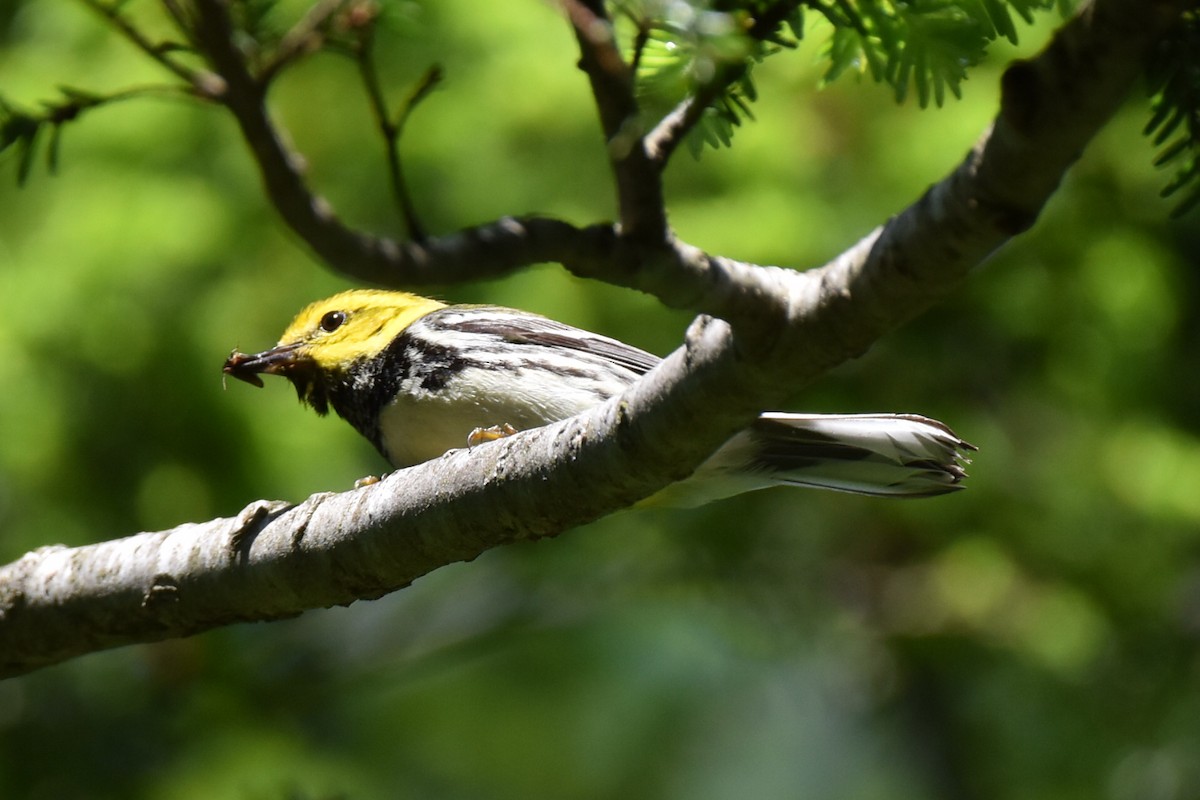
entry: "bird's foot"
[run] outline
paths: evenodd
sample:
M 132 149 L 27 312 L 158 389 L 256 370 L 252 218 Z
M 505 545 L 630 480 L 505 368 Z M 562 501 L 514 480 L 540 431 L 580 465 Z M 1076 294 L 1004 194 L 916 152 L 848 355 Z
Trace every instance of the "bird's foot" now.
M 478 445 L 516 434 L 518 430 L 510 424 L 506 423 L 485 428 L 476 428 L 468 435 L 467 442 L 468 448 L 472 448 Z

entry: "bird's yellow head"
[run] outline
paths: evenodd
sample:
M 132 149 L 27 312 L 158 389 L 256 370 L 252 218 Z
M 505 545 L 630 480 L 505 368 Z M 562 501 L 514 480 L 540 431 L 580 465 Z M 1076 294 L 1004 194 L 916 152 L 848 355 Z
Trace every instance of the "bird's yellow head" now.
M 225 374 L 262 387 L 261 373 L 284 375 L 293 383 L 301 400 L 311 405 L 322 415 L 328 410 L 328 394 L 332 384 L 344 378 L 354 365 L 376 357 L 412 323 L 427 314 L 445 306 L 441 302 L 408 293 L 364 289 L 347 291 L 313 303 L 302 310 L 286 329 L 275 347 L 256 354 L 232 352 L 222 368 Z

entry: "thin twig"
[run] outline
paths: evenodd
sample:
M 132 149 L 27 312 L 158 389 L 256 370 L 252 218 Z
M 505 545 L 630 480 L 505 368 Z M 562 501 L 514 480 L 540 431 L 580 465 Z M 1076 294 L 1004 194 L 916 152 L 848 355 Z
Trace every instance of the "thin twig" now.
M 193 87 L 174 84 L 145 84 L 123 88 L 108 94 L 94 94 L 61 86 L 59 91 L 66 97 L 63 102 L 43 101 L 42 105 L 46 109 L 44 114 L 40 115 L 45 122 L 57 125 L 72 121 L 85 111 L 112 104 L 154 95 L 182 96 L 196 97 Z
M 408 190 L 402 169 L 398 151 L 399 143 L 411 114 L 422 101 L 429 96 L 443 78 L 441 65 L 435 64 L 428 68 L 403 105 L 395 121 L 395 145 L 396 182 L 393 183 L 394 191 L 401 202 L 403 211 L 411 238 L 419 242 L 424 242 L 427 237 L 411 199 L 412 195 Z
M 270 83 L 281 70 L 303 57 L 321 48 L 324 40 L 324 33 L 334 16 L 348 5 L 349 0 L 321 0 L 308 10 L 304 17 L 283 36 L 271 57 L 258 73 L 258 80 L 265 85 Z
M 81 0 L 84 4 L 102 16 L 136 46 L 165 68 L 192 86 L 199 97 L 212 97 L 212 92 L 220 89 L 209 75 L 186 66 L 170 56 L 167 47 L 162 43 L 156 44 L 149 39 L 120 13 L 116 7 L 97 0 Z
M 376 124 L 384 140 L 390 181 L 393 197 L 405 223 L 409 239 L 419 243 L 427 239 L 426 231 L 420 220 L 405 181 L 399 150 L 399 140 L 405 123 L 412 110 L 432 89 L 440 79 L 440 68 L 436 66 L 430 68 L 401 110 L 394 122 L 391 118 L 383 93 L 374 58 L 374 26 L 370 25 L 363 29 L 355 57 Z
M 640 15 L 623 3 L 617 2 L 614 6 L 618 14 L 625 17 L 633 24 L 637 31 L 632 47 L 632 55 L 629 68 L 631 75 L 636 79 L 642 57 L 652 29 L 650 24 L 646 18 Z
M 646 149 L 649 157 L 659 170 L 665 169 L 673 153 L 700 121 L 709 107 L 724 93 L 727 88 L 740 74 L 744 74 L 744 66 L 736 69 L 719 71 L 719 76 L 707 83 L 665 115 L 646 137 Z

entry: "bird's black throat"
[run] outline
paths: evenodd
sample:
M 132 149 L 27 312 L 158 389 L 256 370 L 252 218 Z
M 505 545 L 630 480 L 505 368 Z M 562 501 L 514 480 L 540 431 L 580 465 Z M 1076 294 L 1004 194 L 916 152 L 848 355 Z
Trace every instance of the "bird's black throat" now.
M 376 356 L 356 360 L 344 369 L 336 371 L 301 370 L 289 375 L 301 399 L 320 414 L 326 414 L 330 407 L 371 442 L 386 459 L 387 453 L 383 446 L 379 421 L 382 410 L 401 393 L 418 394 L 442 390 L 448 381 L 469 364 L 455 350 L 415 336 L 401 334 Z

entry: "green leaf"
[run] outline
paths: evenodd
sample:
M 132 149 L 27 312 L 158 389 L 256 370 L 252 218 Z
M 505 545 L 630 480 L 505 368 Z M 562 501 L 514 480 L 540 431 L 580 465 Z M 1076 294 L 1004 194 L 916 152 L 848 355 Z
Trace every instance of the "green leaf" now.
M 1154 167 L 1160 167 L 1164 166 L 1195 145 L 1189 138 L 1185 137 L 1176 140 L 1156 157 L 1153 162 Z
M 804 6 L 799 5 L 783 19 L 792 35 L 798 41 L 803 40 L 804 34 Z
M 1197 171 L 1200 170 L 1200 162 L 1193 161 L 1189 166 L 1179 171 L 1160 191 L 1160 196 L 1166 198 L 1176 194 L 1197 177 Z
M 1177 126 L 1183 117 L 1179 110 L 1166 103 L 1155 101 L 1152 105 L 1153 112 L 1151 118 L 1144 127 L 1141 133 L 1145 136 L 1150 136 L 1166 122 L 1168 117 L 1173 117 L 1168 124 L 1173 127 Z M 1165 137 L 1160 134 L 1154 140 L 1155 145 L 1160 145 L 1169 135 Z
M 1200 197 L 1200 10 L 1183 15 L 1181 23 L 1172 29 L 1172 35 L 1156 49 L 1146 71 L 1152 97 L 1151 116 L 1143 130 L 1144 135 L 1151 137 L 1153 145 L 1160 149 L 1153 162 L 1157 168 L 1175 164 L 1175 173 L 1159 194 L 1165 198 L 1179 194 L 1188 188 L 1192 189 L 1173 210 L 1172 216 L 1178 217 L 1194 209 Z
M 1171 218 L 1176 219 L 1181 218 L 1196 209 L 1200 204 L 1200 185 L 1196 185 L 1192 192 L 1172 210 L 1170 214 Z M 1199 183 L 1194 180 L 1197 177 L 1194 173 L 1190 179 L 1191 183 Z
M 17 182 L 18 186 L 24 186 L 28 178 L 36 152 L 37 139 L 43 126 L 39 125 L 32 130 L 29 135 L 21 138 L 17 143 L 18 161 Z
M 46 161 L 47 169 L 50 174 L 57 174 L 59 159 L 59 151 L 62 129 L 62 125 L 52 125 L 46 155 Z
M 992 27 L 990 39 L 997 35 L 1002 36 L 1013 44 L 1019 42 L 1016 27 L 1005 3 L 1000 0 L 983 0 L 983 4 L 986 14 L 986 18 Z
M 984 57 L 988 44 L 1001 36 L 1015 43 L 1018 35 L 1011 10 L 1029 23 L 1037 11 L 1052 8 L 1056 0 L 838 0 L 834 4 L 814 6 L 835 26 L 824 54 L 829 61 L 823 81 L 829 83 L 851 68 L 868 69 L 875 80 L 889 83 L 898 103 L 906 100 L 913 87 L 922 108 L 932 102 L 943 105 L 948 93 L 960 98 L 968 69 Z

